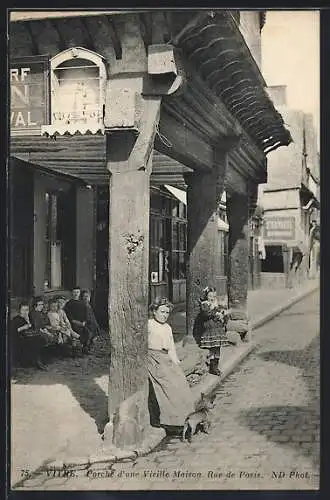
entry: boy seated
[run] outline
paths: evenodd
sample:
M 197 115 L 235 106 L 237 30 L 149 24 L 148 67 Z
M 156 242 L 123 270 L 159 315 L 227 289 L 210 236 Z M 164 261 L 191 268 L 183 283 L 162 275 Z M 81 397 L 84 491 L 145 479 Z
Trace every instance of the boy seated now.
M 91 340 L 93 335 L 91 331 L 88 326 L 88 322 L 89 318 L 87 306 L 85 302 L 81 300 L 81 290 L 79 286 L 75 286 L 72 290 L 72 298 L 65 304 L 64 309 L 71 324 L 75 331 L 79 333 L 81 343 L 83 347 L 83 353 L 88 354 L 90 350 L 91 344 Z

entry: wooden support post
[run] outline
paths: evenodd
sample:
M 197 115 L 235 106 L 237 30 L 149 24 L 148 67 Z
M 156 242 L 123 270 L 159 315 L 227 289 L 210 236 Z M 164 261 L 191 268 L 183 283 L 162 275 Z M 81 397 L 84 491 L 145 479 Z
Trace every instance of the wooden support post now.
M 229 223 L 229 232 L 228 251 L 229 255 L 228 284 L 228 292 L 229 306 L 232 310 L 231 319 L 228 324 L 228 330 L 232 332 L 238 332 L 243 339 L 248 339 L 246 335 L 249 330 L 248 326 L 247 307 L 248 279 L 249 249 L 248 235 L 249 233 L 248 223 L 249 215 L 249 198 L 247 194 L 233 194 L 227 201 L 227 215 Z
M 156 126 L 159 120 L 161 98 L 141 98 L 142 109 L 139 134 L 137 138 L 131 131 L 125 130 L 109 133 L 106 140 L 107 166 L 111 174 L 110 182 L 109 253 L 109 326 L 111 342 L 111 353 L 109 387 L 109 402 L 108 409 L 110 421 L 105 430 L 105 438 L 109 437 L 115 445 L 123 447 L 141 442 L 149 423 L 147 403 L 147 375 L 146 366 L 147 344 L 149 226 L 149 190 L 152 156 Z
M 258 184 L 251 184 L 249 190 L 249 203 L 248 207 L 249 213 L 249 279 L 248 281 L 250 289 L 255 289 L 257 280 L 258 264 L 257 266 L 258 255 L 255 254 L 255 246 L 256 230 L 254 220 L 254 216 L 257 205 L 258 193 Z
M 187 305 L 186 314 L 188 341 L 192 341 L 194 324 L 199 308 L 199 299 L 204 286 L 216 286 L 215 280 L 217 273 L 217 260 L 218 256 L 216 252 L 218 235 L 217 214 L 217 208 L 223 194 L 227 160 L 226 152 L 216 152 L 214 160 L 214 169 L 208 173 L 202 173 L 188 174 L 185 178 L 187 185 L 187 216 L 188 220 L 187 255 Z
M 104 118 L 106 136 L 106 161 L 110 176 L 109 239 L 109 328 L 111 340 L 111 352 L 108 407 L 109 421 L 104 430 L 104 439 L 119 447 L 134 446 L 141 443 L 149 429 L 147 359 L 148 338 L 147 334 L 149 267 L 149 192 L 155 134 L 159 121 L 162 96 L 172 94 L 180 89 L 184 79 L 173 78 L 172 72 L 162 72 L 162 79 L 155 78 L 146 85 L 148 78 L 148 58 L 140 31 L 138 15 L 132 14 L 114 21 L 122 51 L 120 60 L 116 60 L 114 67 L 109 65 L 109 79 L 107 83 Z M 160 36 L 164 31 L 164 27 L 155 22 L 153 29 Z

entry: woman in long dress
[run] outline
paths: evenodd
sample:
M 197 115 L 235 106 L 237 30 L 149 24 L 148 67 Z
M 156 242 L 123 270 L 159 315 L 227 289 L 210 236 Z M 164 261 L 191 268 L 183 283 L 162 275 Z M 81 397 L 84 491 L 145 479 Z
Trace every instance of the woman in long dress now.
M 158 404 L 157 412 L 158 422 L 154 423 L 164 427 L 182 427 L 186 418 L 190 413 L 194 411 L 194 404 L 191 391 L 181 366 L 176 351 L 171 327 L 167 322 L 172 306 L 167 298 L 157 298 L 150 306 L 151 317 L 148 322 L 148 371 L 150 383 L 151 394 L 150 398 L 153 403 L 153 411 L 156 403 Z

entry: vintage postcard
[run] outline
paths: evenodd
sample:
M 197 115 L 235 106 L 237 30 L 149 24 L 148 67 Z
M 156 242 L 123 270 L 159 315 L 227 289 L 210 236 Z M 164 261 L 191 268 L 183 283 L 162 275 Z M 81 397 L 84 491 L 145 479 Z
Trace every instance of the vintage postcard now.
M 15 491 L 94 490 L 319 490 L 320 457 L 319 288 L 320 258 L 320 181 L 319 10 L 135 9 L 133 10 L 8 10 L 8 64 L 10 76 L 8 179 L 9 183 L 9 282 L 8 333 L 11 363 L 10 384 L 11 409 L 10 488 Z

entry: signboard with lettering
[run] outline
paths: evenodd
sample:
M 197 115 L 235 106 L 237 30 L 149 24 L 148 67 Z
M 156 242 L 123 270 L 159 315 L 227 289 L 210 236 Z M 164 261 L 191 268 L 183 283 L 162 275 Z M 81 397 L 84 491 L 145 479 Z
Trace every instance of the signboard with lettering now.
M 11 135 L 39 135 L 41 130 L 41 126 L 49 123 L 49 58 L 46 56 L 27 56 L 29 57 L 16 58 L 10 59 L 10 129 Z
M 275 240 L 280 241 L 287 240 L 291 240 L 295 239 L 295 217 L 270 217 L 265 219 L 264 224 L 264 240 Z

